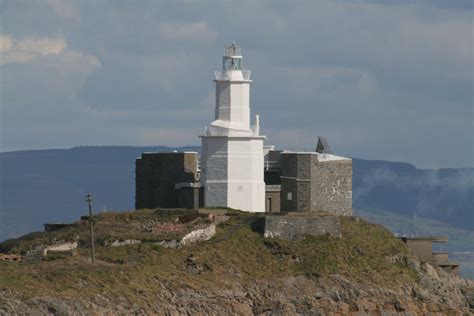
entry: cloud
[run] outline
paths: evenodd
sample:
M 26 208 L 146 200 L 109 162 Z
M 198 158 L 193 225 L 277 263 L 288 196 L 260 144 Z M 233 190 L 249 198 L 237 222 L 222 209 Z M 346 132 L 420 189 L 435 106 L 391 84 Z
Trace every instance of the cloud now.
M 75 7 L 73 2 L 71 1 L 59 0 L 47 0 L 48 5 L 52 8 L 57 15 L 63 18 L 78 18 L 78 11 L 77 7 Z
M 97 57 L 95 56 L 75 51 L 65 51 L 64 53 L 60 54 L 55 62 L 52 66 L 55 67 L 57 72 L 62 72 L 66 74 L 72 74 L 70 73 L 79 74 L 85 76 L 90 74 L 97 68 L 101 66 L 101 64 Z
M 171 91 L 179 87 L 181 78 L 187 74 L 193 67 L 192 63 L 193 59 L 189 56 L 180 54 L 178 55 L 161 55 L 144 58 L 141 64 L 142 67 L 141 72 L 145 81 L 150 82 L 156 82 L 162 88 L 167 91 Z
M 35 53 L 42 55 L 57 54 L 61 53 L 67 45 L 63 39 L 45 38 L 28 38 L 20 41 L 16 44 L 16 48 L 20 51 Z
M 143 144 L 153 138 L 154 129 L 184 128 L 200 132 L 212 120 L 214 101 L 213 71 L 220 68 L 223 45 L 235 39 L 243 48 L 245 68 L 252 70 L 251 104 L 253 114 L 261 114 L 262 131 L 268 136 L 268 143 L 284 148 L 313 148 L 317 135 L 325 135 L 338 153 L 362 158 L 408 161 L 424 167 L 473 166 L 472 87 L 474 83 L 472 57 L 472 11 L 459 9 L 468 1 L 401 1 L 394 5 L 392 1 L 299 1 L 298 5 L 276 1 L 240 1 L 238 10 L 230 2 L 196 1 L 43 1 L 23 2 L 4 0 L 2 4 L 2 32 L 7 35 L 0 38 L 2 73 L 2 122 L 7 148 L 25 149 L 40 146 L 35 128 L 44 131 L 41 146 L 103 144 Z M 77 121 L 77 129 L 68 134 L 53 125 L 60 121 Z M 166 131 L 159 140 L 171 145 L 174 140 L 184 140 L 184 136 Z M 143 137 L 139 136 L 138 127 L 152 129 Z M 449 144 L 449 150 L 440 150 L 440 144 Z M 115 135 L 123 130 L 131 137 Z M 25 122 L 24 117 L 42 117 Z M 194 134 L 188 138 L 199 144 Z
M 217 36 L 217 32 L 209 29 L 207 22 L 203 21 L 197 21 L 199 22 L 185 23 L 160 23 L 159 28 L 159 32 L 161 37 L 165 39 L 172 40 L 178 40 L 183 41 L 187 40 L 192 41 L 201 41 L 212 42 L 216 40 Z
M 0 54 L 1 52 L 5 52 L 7 51 L 11 48 L 13 44 L 12 43 L 11 36 L 7 35 L 0 35 Z
M 348 67 L 334 66 L 326 66 L 322 67 L 283 67 L 279 69 L 283 76 L 289 83 L 288 89 L 296 94 L 312 95 L 316 96 L 327 93 L 339 93 L 343 90 L 347 93 L 355 89 L 357 94 L 364 95 L 372 93 L 377 89 L 377 81 L 365 70 Z
M 403 47 L 410 47 L 420 51 L 430 51 L 433 57 L 440 61 L 446 60 L 448 58 L 462 64 L 473 66 L 474 62 L 473 55 L 473 47 L 474 35 L 472 21 L 422 21 L 409 19 L 400 24 L 400 35 Z
M 49 38 L 45 37 L 41 38 L 28 38 L 17 41 L 10 35 L 0 37 L 0 52 L 2 52 L 0 63 L 2 65 L 17 62 L 28 62 L 40 56 L 53 55 L 58 55 L 67 47 L 66 43 L 63 39 L 57 38 Z

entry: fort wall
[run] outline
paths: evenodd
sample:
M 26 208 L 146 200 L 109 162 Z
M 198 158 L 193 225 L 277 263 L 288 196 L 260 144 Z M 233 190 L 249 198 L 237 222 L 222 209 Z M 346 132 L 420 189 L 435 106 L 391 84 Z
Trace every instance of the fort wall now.
M 290 240 L 306 235 L 319 236 L 329 235 L 335 237 L 341 237 L 340 224 L 339 218 L 335 216 L 287 215 L 277 215 L 273 216 L 266 216 L 265 221 L 264 236 L 271 238 L 278 238 Z

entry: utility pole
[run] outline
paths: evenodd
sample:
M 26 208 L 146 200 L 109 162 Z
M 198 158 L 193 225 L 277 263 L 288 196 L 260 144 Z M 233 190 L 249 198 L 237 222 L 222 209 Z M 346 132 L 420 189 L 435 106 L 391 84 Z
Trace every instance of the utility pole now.
M 88 202 L 89 214 L 90 230 L 91 250 L 91 261 L 93 265 L 95 261 L 95 256 L 94 237 L 93 225 L 92 210 L 92 194 L 90 193 L 89 192 L 86 196 L 86 200 L 84 201 Z

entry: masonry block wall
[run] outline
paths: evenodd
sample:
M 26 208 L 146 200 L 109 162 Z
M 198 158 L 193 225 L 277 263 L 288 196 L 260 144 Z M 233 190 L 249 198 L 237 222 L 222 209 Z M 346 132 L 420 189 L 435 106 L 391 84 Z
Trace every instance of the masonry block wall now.
M 339 160 L 321 161 L 313 160 L 311 171 L 311 210 L 316 211 L 322 211 L 335 212 L 341 215 L 352 215 L 352 160 Z
M 295 216 L 288 215 L 284 216 L 269 216 L 265 217 L 265 224 L 264 237 L 279 238 L 290 240 L 307 235 L 315 236 L 330 235 L 336 237 L 341 237 L 340 225 L 339 218 L 335 216 Z
M 340 215 L 352 215 L 352 162 L 350 159 L 338 160 L 329 160 L 319 159 L 319 154 L 315 153 L 296 153 L 290 152 L 281 154 L 281 210 L 287 212 L 331 212 Z
M 136 209 L 161 207 L 166 208 L 183 207 L 190 208 L 194 208 L 194 197 L 187 197 L 182 195 L 191 194 L 196 194 L 197 190 L 184 190 L 179 193 L 179 198 L 175 189 L 175 184 L 180 183 L 195 183 L 197 180 L 198 156 L 195 152 L 184 152 L 179 153 L 143 153 L 142 156 L 136 159 L 136 188 L 135 207 Z M 190 201 L 191 206 L 186 205 L 183 201 Z
M 280 201 L 281 205 L 281 210 L 286 212 L 297 211 L 302 210 L 298 197 L 298 193 L 302 193 L 302 196 L 306 194 L 301 192 L 298 187 L 298 183 L 304 181 L 309 181 L 310 179 L 301 178 L 301 175 L 297 172 L 303 168 L 298 168 L 298 158 L 300 161 L 309 158 L 309 157 L 300 156 L 291 154 L 281 154 L 281 197 Z

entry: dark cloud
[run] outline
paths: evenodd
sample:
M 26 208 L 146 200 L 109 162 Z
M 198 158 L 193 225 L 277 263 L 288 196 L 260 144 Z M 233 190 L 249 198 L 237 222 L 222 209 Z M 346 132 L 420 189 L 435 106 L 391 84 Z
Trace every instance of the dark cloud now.
M 342 154 L 366 158 L 408 161 L 422 167 L 473 166 L 473 42 L 471 1 L 402 1 L 395 4 L 391 1 L 308 1 L 293 3 L 266 1 L 242 1 L 238 3 L 195 1 L 99 1 L 43 1 L 3 1 L 0 5 L 2 39 L 9 36 L 4 48 L 1 68 L 2 150 L 105 144 L 151 145 L 155 144 L 172 145 L 199 144 L 197 136 L 212 117 L 214 98 L 213 71 L 219 69 L 224 44 L 235 39 L 243 48 L 245 65 L 252 70 L 253 85 L 251 93 L 253 112 L 261 115 L 263 131 L 269 136 L 269 142 L 281 147 L 312 149 L 317 135 L 325 135 L 336 150 Z M 62 39 L 66 47 L 58 46 Z

